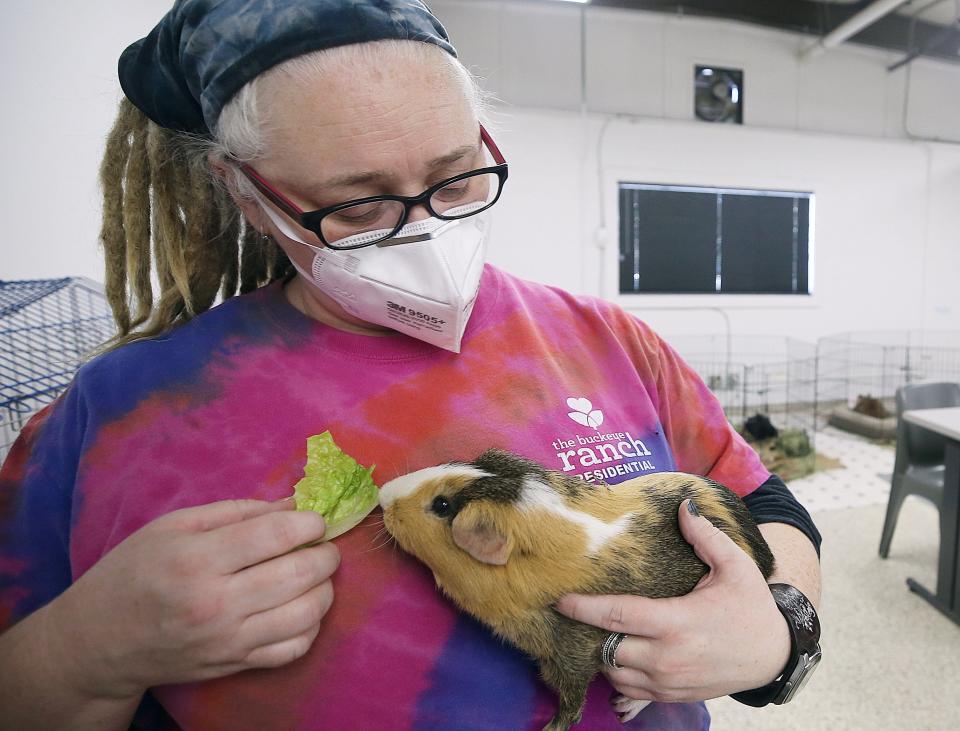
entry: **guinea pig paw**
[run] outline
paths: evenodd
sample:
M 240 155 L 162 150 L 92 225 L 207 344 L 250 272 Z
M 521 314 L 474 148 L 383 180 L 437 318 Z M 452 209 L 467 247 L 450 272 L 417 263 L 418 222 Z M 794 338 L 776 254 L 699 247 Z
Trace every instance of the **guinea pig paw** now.
M 618 694 L 611 699 L 611 704 L 618 715 L 621 723 L 627 723 L 638 715 L 651 701 L 645 700 L 638 700 L 630 698 L 622 694 Z

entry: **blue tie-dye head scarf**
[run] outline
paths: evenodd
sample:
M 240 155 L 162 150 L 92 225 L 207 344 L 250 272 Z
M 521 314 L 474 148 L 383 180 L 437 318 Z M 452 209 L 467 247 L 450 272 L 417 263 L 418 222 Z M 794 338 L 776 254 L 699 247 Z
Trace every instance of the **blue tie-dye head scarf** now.
M 267 69 L 293 57 L 321 49 L 383 39 L 415 40 L 434 44 L 457 56 L 443 27 L 421 0 L 179 0 L 148 36 L 126 48 L 119 61 L 119 77 L 124 93 L 145 115 L 162 127 L 205 134 L 214 127 L 223 107 L 242 86 Z

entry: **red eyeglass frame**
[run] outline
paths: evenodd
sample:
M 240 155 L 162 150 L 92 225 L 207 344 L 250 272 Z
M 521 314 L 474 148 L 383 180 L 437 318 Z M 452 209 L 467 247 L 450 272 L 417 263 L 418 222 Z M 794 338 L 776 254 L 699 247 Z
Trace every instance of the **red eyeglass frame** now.
M 321 220 L 331 213 L 357 205 L 380 201 L 397 201 L 404 204 L 405 210 L 398 224 L 389 235 L 375 241 L 344 247 L 330 247 L 345 250 L 373 245 L 394 236 L 406 223 L 411 207 L 424 204 L 433 216 L 447 221 L 466 216 L 445 216 L 433 210 L 429 200 L 438 190 L 460 180 L 483 174 L 496 174 L 499 179 L 499 188 L 495 197 L 484 207 L 467 214 L 474 215 L 493 206 L 499 198 L 508 175 L 508 166 L 500 150 L 481 123 L 480 136 L 495 161 L 495 165 L 469 171 L 438 182 L 417 196 L 382 195 L 370 196 L 345 202 L 313 211 L 306 212 L 279 191 L 249 164 L 242 163 L 238 166 L 248 180 L 269 200 L 302 227 L 313 232 L 326 246 L 332 246 L 322 234 Z

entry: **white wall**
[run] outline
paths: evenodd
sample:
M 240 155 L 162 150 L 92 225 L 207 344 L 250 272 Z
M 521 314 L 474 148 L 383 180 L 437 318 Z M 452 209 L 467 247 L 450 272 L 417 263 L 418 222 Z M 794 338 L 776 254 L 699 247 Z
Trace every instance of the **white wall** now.
M 731 22 L 552 3 L 436 0 L 431 4 L 457 43 L 463 61 L 484 77 L 487 88 L 502 102 L 494 114 L 498 142 L 511 164 L 510 188 L 498 204 L 492 247 L 493 260 L 526 277 L 616 299 L 667 333 L 687 333 L 732 328 L 732 332 L 812 338 L 849 329 L 960 328 L 960 145 L 918 139 L 960 140 L 960 65 L 922 60 L 891 74 L 885 69 L 899 54 L 849 44 L 809 62 L 800 62 L 797 52 L 810 38 Z M 616 185 L 619 180 L 812 190 L 816 194 L 814 296 L 672 295 L 618 296 Z M 745 125 L 711 125 L 693 120 L 693 66 L 698 63 L 734 66 L 745 71 Z
M 497 120 L 498 143 L 512 166 L 508 187 L 496 210 L 492 251 L 494 261 L 525 277 L 555 283 L 575 291 L 615 298 L 659 328 L 671 333 L 705 331 L 724 326 L 723 316 L 701 309 L 678 312 L 661 308 L 722 308 L 735 333 L 781 335 L 814 340 L 824 333 L 864 329 L 957 328 L 960 324 L 960 149 L 940 145 L 647 119 L 623 120 L 553 111 L 511 110 Z M 814 296 L 678 295 L 618 296 L 617 291 L 617 184 L 619 180 L 742 187 L 763 187 L 815 191 Z M 601 226 L 600 180 L 603 184 L 603 211 L 605 226 Z
M 98 245 L 100 199 L 96 181 L 105 136 L 113 121 L 120 94 L 115 65 L 125 46 L 146 34 L 173 3 L 169 0 L 3 0 L 0 27 L 0 96 L 3 100 L 0 128 L 3 173 L 0 177 L 0 216 L 4 235 L 0 248 L 0 279 L 24 279 L 82 275 L 102 282 L 104 273 Z
M 580 292 L 616 296 L 615 184 L 618 179 L 803 188 L 817 192 L 815 297 L 799 306 L 791 298 L 661 297 L 641 299 L 644 317 L 668 333 L 720 329 L 728 319 L 737 333 L 782 334 L 811 338 L 837 330 L 914 327 L 953 328 L 960 326 L 960 146 L 909 140 L 908 134 L 960 140 L 960 66 L 920 60 L 911 65 L 908 95 L 906 69 L 888 75 L 884 68 L 897 55 L 848 45 L 804 65 L 794 55 L 804 37 L 734 23 L 596 8 L 583 10 L 574 4 L 486 0 L 431 0 L 431 6 L 448 27 L 464 61 L 486 75 L 487 85 L 503 102 L 496 115 L 497 139 L 511 163 L 509 189 L 497 208 L 491 245 L 491 260 L 521 275 Z M 99 203 L 96 175 L 104 137 L 112 121 L 118 94 L 116 61 L 125 46 L 148 31 L 172 3 L 168 0 L 43 0 L 7 0 L 0 35 L 0 86 L 5 102 L 0 121 L 6 171 L 0 178 L 0 206 L 5 236 L 0 248 L 0 279 L 83 275 L 102 280 L 98 247 Z M 740 128 L 692 122 L 692 67 L 699 61 L 745 68 L 745 125 Z M 724 310 L 652 310 L 706 305 Z M 581 17 L 586 53 L 581 56 Z

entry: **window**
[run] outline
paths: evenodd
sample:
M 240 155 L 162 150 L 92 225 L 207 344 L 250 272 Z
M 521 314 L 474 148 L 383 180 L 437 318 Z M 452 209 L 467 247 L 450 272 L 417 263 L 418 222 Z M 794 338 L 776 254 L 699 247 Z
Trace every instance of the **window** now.
M 812 294 L 812 230 L 813 194 L 809 192 L 740 189 L 620 182 L 619 188 L 620 232 L 620 293 Z

